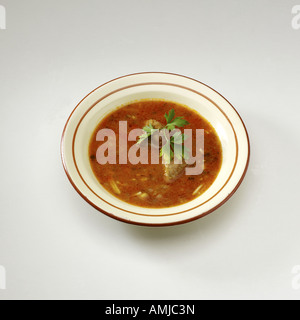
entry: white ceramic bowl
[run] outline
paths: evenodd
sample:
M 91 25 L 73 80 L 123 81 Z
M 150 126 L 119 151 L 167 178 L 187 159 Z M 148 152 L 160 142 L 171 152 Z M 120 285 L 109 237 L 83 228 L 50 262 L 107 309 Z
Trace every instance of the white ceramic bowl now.
M 62 138 L 61 151 L 64 168 L 70 181 L 79 194 L 89 203 L 101 212 L 121 221 L 140 225 L 159 226 L 174 225 L 194 220 L 204 216 L 224 204 L 238 188 L 244 177 L 248 167 L 250 151 L 249 140 L 245 126 L 238 113 L 228 101 L 217 92 L 206 85 L 193 79 L 174 74 L 153 72 L 128 75 L 111 81 L 97 88 L 84 98 L 73 111 L 66 124 Z M 219 175 L 209 189 L 202 195 L 190 202 L 175 207 L 159 209 L 143 208 L 129 204 L 118 199 L 104 189 L 94 176 L 89 161 L 88 149 L 91 135 L 102 118 L 118 107 L 140 99 L 163 99 L 186 105 L 195 110 L 210 122 L 217 132 L 221 141 L 223 150 L 223 162 Z

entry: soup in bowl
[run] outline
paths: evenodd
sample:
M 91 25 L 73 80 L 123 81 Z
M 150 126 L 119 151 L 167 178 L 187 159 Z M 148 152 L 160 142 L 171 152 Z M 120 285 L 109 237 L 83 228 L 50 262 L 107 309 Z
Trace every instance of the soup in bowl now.
M 183 76 L 165 73 L 141 73 L 122 77 L 109 82 L 99 87 L 83 99 L 75 109 L 68 120 L 63 133 L 61 148 L 64 168 L 70 181 L 81 196 L 98 210 L 118 220 L 139 225 L 156 226 L 173 225 L 190 221 L 202 217 L 220 207 L 236 190 L 244 178 L 248 166 L 250 150 L 248 135 L 243 122 L 237 112 L 227 100 L 214 90 L 200 82 Z

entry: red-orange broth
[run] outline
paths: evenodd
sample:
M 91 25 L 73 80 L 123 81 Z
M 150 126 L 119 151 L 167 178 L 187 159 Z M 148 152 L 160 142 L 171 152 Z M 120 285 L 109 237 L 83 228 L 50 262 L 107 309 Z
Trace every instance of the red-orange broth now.
M 93 171 L 100 184 L 107 190 L 118 198 L 128 203 L 142 207 L 155 208 L 161 208 L 174 206 L 189 202 L 199 196 L 211 186 L 219 173 L 222 162 L 222 147 L 218 136 L 212 125 L 197 113 L 186 106 L 178 104 L 173 102 L 160 100 L 143 100 L 120 107 L 109 114 L 99 123 L 91 137 L 89 148 L 90 163 Z M 132 129 L 143 128 L 147 120 L 153 119 L 165 125 L 167 120 L 163 116 L 172 109 L 176 110 L 174 115 L 182 117 L 190 123 L 180 130 L 192 128 L 193 132 L 197 129 L 204 129 L 204 171 L 199 175 L 190 175 L 183 174 L 171 183 L 166 183 L 164 176 L 165 167 L 162 163 L 156 164 L 138 164 L 134 165 L 129 162 L 126 164 L 119 164 L 117 151 L 117 163 L 100 165 L 96 159 L 96 151 L 103 142 L 96 141 L 96 136 L 99 130 L 106 128 L 111 129 L 116 133 L 118 147 L 118 141 L 119 121 L 127 121 L 129 133 Z M 137 142 L 132 141 L 128 141 L 128 149 Z

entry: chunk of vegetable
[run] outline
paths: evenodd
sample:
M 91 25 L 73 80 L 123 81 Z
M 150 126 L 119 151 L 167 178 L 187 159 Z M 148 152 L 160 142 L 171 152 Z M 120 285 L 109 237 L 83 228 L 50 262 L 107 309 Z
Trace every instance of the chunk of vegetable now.
M 202 184 L 198 186 L 194 191 L 192 195 L 194 195 L 198 193 L 201 189 L 203 186 L 203 184 Z
M 114 181 L 112 178 L 109 182 L 113 190 L 116 194 L 121 194 L 121 192 L 115 181 Z

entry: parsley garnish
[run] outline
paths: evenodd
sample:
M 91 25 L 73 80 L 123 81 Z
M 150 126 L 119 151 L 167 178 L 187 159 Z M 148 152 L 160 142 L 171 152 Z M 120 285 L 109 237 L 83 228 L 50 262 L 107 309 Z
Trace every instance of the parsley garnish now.
M 164 117 L 166 118 L 167 122 L 166 128 L 172 131 L 173 130 L 174 130 L 176 126 L 180 128 L 180 127 L 184 127 L 184 126 L 189 124 L 189 122 L 184 119 L 182 118 L 184 117 L 176 117 L 174 120 L 175 114 L 175 112 L 173 108 L 172 110 L 170 110 L 169 114 L 165 114 Z
M 167 122 L 167 124 L 161 129 L 154 129 L 151 124 L 143 128 L 144 133 L 139 137 L 138 144 L 142 143 L 144 141 L 149 138 L 152 134 L 158 131 L 164 132 L 165 143 L 160 149 L 160 157 L 162 157 L 165 163 L 170 163 L 172 159 L 177 158 L 180 162 L 183 159 L 188 159 L 189 155 L 189 150 L 185 147 L 183 147 L 183 143 L 187 137 L 179 131 L 176 131 L 174 134 L 170 135 L 170 132 L 176 129 L 176 127 L 181 128 L 190 123 L 182 117 L 175 117 L 175 113 L 174 109 L 170 109 L 169 114 L 165 114 L 164 116 Z
M 158 129 L 154 129 L 152 125 L 151 124 L 149 125 L 144 127 L 143 129 L 144 133 L 140 136 L 138 141 L 137 144 L 139 144 L 143 142 L 145 140 L 155 132 L 159 130 Z

